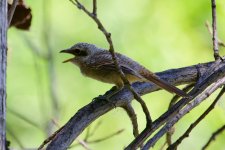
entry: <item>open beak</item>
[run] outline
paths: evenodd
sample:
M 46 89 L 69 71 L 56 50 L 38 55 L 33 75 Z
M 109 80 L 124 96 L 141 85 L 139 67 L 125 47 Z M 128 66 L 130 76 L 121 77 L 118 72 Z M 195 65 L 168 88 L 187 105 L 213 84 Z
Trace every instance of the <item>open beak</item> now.
M 68 49 L 64 49 L 66 50 L 61 50 L 60 53 L 66 53 L 70 54 L 75 55 L 74 52 L 74 50 Z M 64 61 L 63 62 L 63 63 L 70 62 L 74 59 L 74 57 L 69 59 L 68 59 Z

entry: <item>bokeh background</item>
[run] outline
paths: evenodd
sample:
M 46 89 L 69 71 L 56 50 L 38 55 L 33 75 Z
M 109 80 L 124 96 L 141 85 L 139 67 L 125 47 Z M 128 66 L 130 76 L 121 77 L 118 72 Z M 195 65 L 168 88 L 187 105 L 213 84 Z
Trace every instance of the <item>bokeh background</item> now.
M 78 68 L 71 64 L 64 64 L 61 62 L 71 56 L 64 54 L 59 54 L 59 50 L 67 48 L 78 42 L 86 42 L 93 43 L 101 47 L 107 48 L 108 46 L 103 34 L 98 30 L 96 24 L 81 11 L 74 7 L 74 5 L 68 0 L 47 1 L 43 0 L 26 0 L 26 4 L 31 7 L 33 16 L 32 25 L 29 31 L 21 31 L 14 28 L 10 28 L 8 34 L 8 61 L 7 92 L 8 90 L 7 103 L 8 110 L 7 117 L 7 137 L 13 148 L 20 149 L 37 148 L 48 135 L 67 122 L 79 109 L 87 104 L 95 97 L 110 89 L 112 85 L 105 84 L 82 76 Z M 116 51 L 124 54 L 136 60 L 154 72 L 158 72 L 173 68 L 177 68 L 212 61 L 213 59 L 211 36 L 204 25 L 207 20 L 211 23 L 211 8 L 210 1 L 200 0 L 196 1 L 192 0 L 181 1 L 175 0 L 144 0 L 138 1 L 122 0 L 98 0 L 98 15 L 108 30 L 112 33 L 112 37 Z M 113 133 L 124 128 L 124 132 L 107 140 L 97 143 L 87 144 L 91 149 L 98 150 L 114 150 L 124 148 L 127 144 L 133 140 L 132 130 L 132 126 L 128 117 L 122 109 L 117 108 L 101 117 L 91 125 L 91 131 L 95 131 L 89 140 L 95 140 Z M 185 139 L 179 147 L 180 150 L 200 149 L 205 143 L 213 132 L 225 123 L 225 97 L 222 97 L 219 103 L 213 111 L 194 129 L 189 138 Z M 167 110 L 169 102 L 173 95 L 164 91 L 159 91 L 147 95 L 143 97 L 148 106 L 154 120 Z M 176 131 L 173 139 L 178 138 L 196 118 L 209 106 L 216 94 L 216 93 L 182 119 L 176 126 Z M 218 25 L 218 34 L 221 39 L 225 41 L 225 1 L 217 1 Z M 225 146 L 224 142 L 225 136 L 224 132 L 210 145 L 209 149 L 224 150 Z M 143 129 L 145 125 L 145 118 L 138 103 L 134 101 L 133 105 L 137 113 L 140 129 Z M 165 136 L 155 145 L 153 149 L 158 150 L 165 141 Z M 91 9 L 91 0 L 87 1 L 83 0 L 84 5 Z M 76 150 L 84 149 L 82 146 L 76 145 L 77 141 L 75 141 L 75 146 L 71 148 Z M 221 55 L 225 55 L 224 48 L 220 48 Z M 80 141 L 84 138 L 86 131 L 85 132 L 79 137 Z M 101 123 L 96 129 L 96 125 Z

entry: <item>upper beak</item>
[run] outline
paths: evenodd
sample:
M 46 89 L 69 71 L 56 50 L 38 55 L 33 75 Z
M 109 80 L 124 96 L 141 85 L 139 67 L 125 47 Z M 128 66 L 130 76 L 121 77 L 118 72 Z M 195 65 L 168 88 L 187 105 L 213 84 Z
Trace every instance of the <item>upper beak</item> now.
M 60 53 L 67 53 L 75 55 L 74 50 L 70 49 L 64 49 L 66 50 L 61 50 Z
M 67 53 L 75 55 L 74 52 L 74 50 L 68 49 L 64 49 L 66 50 L 61 50 L 60 53 Z M 74 58 L 69 58 L 71 59 L 68 59 L 62 62 L 64 63 L 72 61 Z

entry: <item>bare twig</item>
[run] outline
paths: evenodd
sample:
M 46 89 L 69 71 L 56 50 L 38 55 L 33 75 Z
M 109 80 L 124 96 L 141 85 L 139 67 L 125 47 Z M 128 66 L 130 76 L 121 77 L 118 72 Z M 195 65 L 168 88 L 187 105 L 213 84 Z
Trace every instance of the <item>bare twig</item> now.
M 91 150 L 85 141 L 77 139 L 77 140 L 79 144 L 80 145 L 86 150 Z M 69 147 L 70 148 L 73 146 Z
M 183 109 L 179 110 L 173 118 L 162 128 L 151 138 L 149 139 L 145 145 L 144 144 L 143 150 L 146 150 L 153 146 L 172 126 L 182 118 L 182 117 L 199 104 L 204 100 L 210 96 L 213 92 L 223 85 L 224 85 L 225 81 L 225 79 L 224 74 L 223 76 L 220 80 L 216 81 L 213 82 L 212 85 L 208 86 L 209 87 L 205 90 L 204 90 L 197 94 L 197 97 L 195 97 L 195 100 L 187 105 Z M 174 107 L 176 105 L 175 103 Z
M 166 137 L 166 141 L 168 142 L 165 142 L 169 145 L 171 145 L 172 141 L 172 136 L 175 131 L 175 127 L 173 127 L 167 132 Z M 169 105 L 168 109 L 170 109 L 177 101 L 180 97 L 181 96 L 175 95 L 172 99 Z M 191 90 L 192 87 L 193 89 L 194 84 L 190 84 L 188 85 L 181 90 L 185 92 L 186 92 L 186 93 Z
M 217 136 L 222 133 L 225 129 L 225 125 L 223 125 L 223 126 L 218 129 L 218 130 L 214 132 L 208 141 L 203 147 L 202 150 L 205 150 L 210 144 L 214 139 L 215 141 L 216 136 Z
M 53 140 L 51 139 L 54 139 L 57 135 L 63 128 L 65 126 L 63 126 L 56 131 L 50 136 L 42 142 L 42 143 L 38 148 L 38 150 L 42 150 L 42 149 L 45 145 L 51 141 Z
M 195 122 L 190 125 L 190 126 L 182 136 L 180 136 L 178 140 L 168 147 L 168 150 L 178 149 L 177 148 L 177 147 L 184 139 L 184 138 L 188 137 L 190 133 L 198 124 L 199 123 L 213 110 L 216 104 L 222 96 L 223 95 L 225 91 L 225 87 L 224 86 L 216 98 L 213 102 L 207 109 Z
M 106 136 L 99 139 L 87 141 L 87 143 L 98 143 L 104 141 L 113 137 L 123 132 L 124 130 L 125 129 L 121 129 L 117 131 L 116 132 Z
M 41 126 L 37 124 L 37 123 L 23 115 L 9 108 L 8 107 L 8 112 L 14 115 L 20 119 L 33 126 L 41 130 L 42 131 L 43 131 Z
M 214 56 L 215 60 L 219 59 L 220 58 L 219 53 L 218 41 L 217 36 L 217 23 L 216 8 L 216 0 L 211 0 L 212 14 L 212 23 L 213 35 L 212 39 L 213 43 Z
M 93 0 L 93 13 L 92 11 L 93 15 L 97 16 L 97 0 Z
M 133 127 L 133 133 L 134 137 L 137 137 L 139 133 L 138 128 L 138 126 L 137 117 L 133 108 L 131 105 L 132 104 L 130 104 L 123 106 L 123 107 L 127 113 L 132 123 Z
M 147 125 L 145 126 L 151 126 L 152 120 L 149 112 L 147 107 L 145 103 L 139 95 L 131 86 L 129 82 L 122 71 L 115 55 L 115 52 L 112 39 L 111 38 L 111 33 L 108 32 L 101 22 L 97 17 L 97 8 L 96 1 L 93 1 L 93 7 L 94 5 L 93 11 L 94 9 L 95 14 L 94 14 L 90 12 L 77 0 L 70 0 L 73 4 L 77 6 L 77 8 L 83 10 L 87 15 L 93 19 L 98 26 L 98 29 L 104 34 L 107 41 L 109 45 L 109 52 L 111 53 L 112 57 L 112 59 L 116 67 L 116 69 L 120 75 L 121 79 L 123 80 L 124 84 L 128 86 L 128 88 L 132 93 L 133 94 L 135 99 L 141 104 L 144 113 L 145 113 Z
M 51 37 L 49 36 L 51 31 L 50 28 L 51 22 L 49 21 L 48 14 L 49 14 L 48 12 L 50 8 L 49 6 L 50 1 L 46 1 L 43 5 L 44 16 L 43 17 L 44 27 L 43 31 L 44 29 L 43 35 L 44 43 L 46 47 L 48 57 L 47 62 L 47 67 L 49 83 L 50 95 L 51 100 L 52 104 L 52 110 L 53 118 L 56 120 L 60 119 L 59 118 L 59 106 L 58 101 L 59 103 L 59 98 L 57 90 L 57 80 L 54 57 L 54 52 L 50 41 Z M 48 135 L 51 135 L 53 130 L 53 126 L 52 121 L 49 121 L 49 122 L 47 125 L 46 129 L 48 133 Z M 45 23 L 48 22 L 47 24 Z
M 213 35 L 212 28 L 210 26 L 208 20 L 207 22 L 206 20 L 205 25 L 208 31 L 211 35 Z M 224 47 L 225 47 L 225 44 L 218 36 L 217 40 L 218 38 L 218 45 Z
M 7 130 L 6 128 L 7 132 L 7 134 L 8 134 L 13 138 L 20 148 L 21 149 L 23 149 L 24 150 L 25 148 L 22 142 L 21 143 L 21 139 L 19 137 L 18 138 L 16 134 L 13 134 L 15 133 L 11 130 L 11 126 L 10 128 L 8 124 L 7 126 Z
M 207 88 L 215 83 L 219 82 L 219 83 L 223 81 L 223 79 L 225 72 L 225 66 L 223 66 L 215 71 L 214 73 L 194 87 L 189 94 L 189 95 L 193 96 L 191 97 L 182 99 L 172 106 L 171 109 L 166 112 L 153 122 L 153 127 L 151 128 L 147 128 L 141 132 L 137 138 L 129 144 L 126 150 L 135 149 L 141 144 L 157 129 L 165 123 L 165 122 L 174 118 L 172 122 L 173 123 L 169 122 L 163 128 L 148 141 L 145 147 L 145 148 L 149 148 L 149 147 L 154 145 L 154 143 L 172 127 L 186 112 L 182 112 L 182 115 L 178 112 L 186 105 L 187 110 L 188 113 L 193 107 L 189 108 L 187 104 L 189 103 L 198 96 L 198 98 L 194 102 L 198 101 L 202 101 L 210 95 L 212 93 L 206 93 L 205 95 L 203 94 L 206 89 Z M 199 100 L 200 95 L 203 96 Z M 213 63 L 209 68 L 214 65 Z M 216 88 L 219 88 L 217 84 Z M 194 103 L 196 107 L 196 105 L 198 103 Z M 219 84 L 221 87 L 222 82 L 221 84 Z
M 8 13 L 8 27 L 9 27 L 14 14 L 16 8 L 18 3 L 18 0 L 13 0 L 13 2 L 10 9 Z

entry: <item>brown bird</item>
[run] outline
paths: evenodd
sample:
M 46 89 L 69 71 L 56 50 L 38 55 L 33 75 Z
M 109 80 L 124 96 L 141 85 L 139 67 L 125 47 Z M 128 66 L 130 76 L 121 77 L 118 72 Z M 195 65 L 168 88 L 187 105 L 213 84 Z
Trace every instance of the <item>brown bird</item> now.
M 116 85 L 118 89 L 120 89 L 124 86 L 121 78 L 119 74 L 116 69 L 115 65 L 112 59 L 110 52 L 104 49 L 96 47 L 95 45 L 86 43 L 78 43 L 71 47 L 71 48 L 60 51 L 62 53 L 69 53 L 74 55 L 76 56 L 72 58 L 64 61 L 64 63 L 67 62 L 71 62 L 78 66 L 80 69 L 82 74 L 84 75 L 92 78 L 106 83 L 114 84 Z M 115 53 L 116 57 L 121 69 L 130 83 L 132 83 L 138 81 L 151 82 L 168 91 L 172 93 L 175 93 L 180 96 L 184 97 L 188 97 L 188 95 L 183 91 L 170 84 L 165 81 L 161 80 L 160 78 L 140 64 L 130 58 L 118 53 Z

